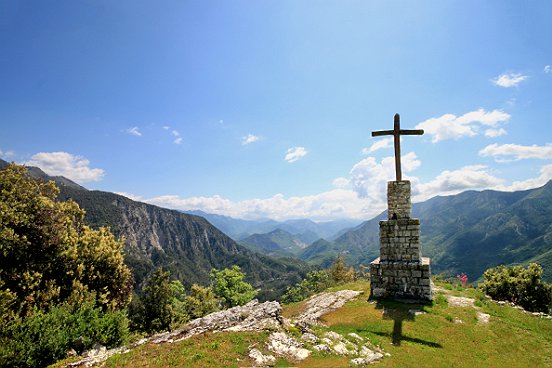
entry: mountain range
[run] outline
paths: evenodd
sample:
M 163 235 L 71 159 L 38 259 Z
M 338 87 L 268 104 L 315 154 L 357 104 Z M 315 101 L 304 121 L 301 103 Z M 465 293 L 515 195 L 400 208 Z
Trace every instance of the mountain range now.
M 259 299 L 275 298 L 283 292 L 286 287 L 297 282 L 309 268 L 303 262 L 292 258 L 272 258 L 250 250 L 239 244 L 212 225 L 204 218 L 135 201 L 117 194 L 87 189 L 63 177 L 51 177 L 38 168 L 30 167 L 27 175 L 39 180 L 53 180 L 61 190 L 57 199 L 64 200 L 72 199 L 86 211 L 85 220 L 88 225 L 94 228 L 107 225 L 116 236 L 125 238 L 125 262 L 132 270 L 136 285 L 141 285 L 144 280 L 155 268 L 160 267 L 170 271 L 172 276 L 180 280 L 189 287 L 192 283 L 209 284 L 209 274 L 212 268 L 222 269 L 234 265 L 240 266 L 247 276 L 247 280 L 256 288 L 260 288 Z M 9 164 L 0 160 L 0 170 Z
M 309 244 L 321 238 L 332 239 L 343 230 L 351 228 L 358 225 L 360 221 L 346 219 L 322 222 L 317 222 L 307 219 L 295 219 L 283 221 L 277 221 L 269 219 L 251 220 L 238 219 L 227 216 L 212 214 L 197 210 L 185 212 L 203 217 L 226 234 L 235 240 L 240 241 L 254 234 L 266 234 L 278 229 L 286 231 L 301 241 Z
M 74 199 L 86 212 L 86 222 L 93 227 L 109 226 L 116 235 L 125 237 L 125 260 L 133 270 L 136 283 L 140 284 L 155 267 L 162 266 L 186 284 L 208 282 L 211 268 L 223 268 L 237 263 L 247 273 L 249 281 L 256 287 L 263 286 L 263 295 L 275 295 L 294 282 L 309 269 L 305 262 L 315 266 L 328 266 L 338 254 L 343 254 L 352 266 L 368 266 L 379 254 L 379 221 L 386 218 L 386 212 L 353 228 L 345 229 L 355 223 L 351 221 L 319 223 L 308 220 L 295 220 L 280 222 L 269 220 L 242 220 L 199 212 L 185 213 L 135 201 L 113 193 L 89 190 L 63 177 L 51 177 L 37 168 L 30 167 L 29 175 L 42 180 L 54 180 L 60 188 L 60 199 Z M 461 272 L 467 273 L 471 280 L 477 280 L 487 268 L 502 264 L 511 265 L 537 262 L 544 267 L 544 279 L 552 281 L 552 181 L 542 187 L 518 192 L 480 191 L 467 191 L 456 195 L 437 197 L 413 205 L 413 216 L 421 221 L 421 241 L 423 255 L 431 257 L 433 273 L 453 276 Z M 0 168 L 8 164 L 4 161 L 0 161 Z
M 451 277 L 463 271 L 473 280 L 479 279 L 486 269 L 502 264 L 513 265 L 535 262 L 541 264 L 544 269 L 543 279 L 552 281 L 552 180 L 542 187 L 529 190 L 513 192 L 502 192 L 490 190 L 480 191 L 467 191 L 456 195 L 437 197 L 413 205 L 412 213 L 414 218 L 419 218 L 421 222 L 421 241 L 423 254 L 432 258 L 432 269 L 434 274 L 441 273 Z M 379 221 L 387 218 L 387 213 L 383 212 L 378 216 L 341 235 L 332 242 L 319 240 L 303 250 L 298 258 L 316 264 L 327 264 L 329 259 L 334 259 L 336 253 L 344 254 L 349 262 L 354 265 L 369 265 L 372 260 L 379 256 Z

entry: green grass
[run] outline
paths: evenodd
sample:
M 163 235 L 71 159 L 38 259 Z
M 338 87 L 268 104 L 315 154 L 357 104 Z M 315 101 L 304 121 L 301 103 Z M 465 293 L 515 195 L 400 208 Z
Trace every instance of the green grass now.
M 327 325 L 314 328 L 318 335 L 330 330 L 343 334 L 355 332 L 392 355 L 379 360 L 377 367 L 384 367 L 552 367 L 552 321 L 535 317 L 513 308 L 487 301 L 477 289 L 450 287 L 449 294 L 474 298 L 479 308 L 450 306 L 443 294 L 435 293 L 433 304 L 403 304 L 392 301 L 367 302 L 369 286 L 368 282 L 357 282 L 331 289 L 344 289 L 363 290 L 367 292 L 338 310 L 323 316 L 323 322 Z M 110 358 L 106 363 L 106 367 L 245 367 L 253 365 L 247 355 L 250 348 L 255 347 L 266 353 L 265 343 L 269 332 L 259 333 L 211 333 L 173 344 L 144 345 L 128 353 Z M 278 358 L 275 367 L 349 367 L 349 358 L 315 352 L 303 362 L 291 362 L 283 358 Z M 301 302 L 284 307 L 284 313 L 288 318 L 301 312 L 304 308 Z M 477 324 L 477 311 L 490 314 L 491 318 L 488 325 Z M 426 314 L 414 316 L 409 315 L 408 309 L 424 310 Z M 393 309 L 389 316 L 383 317 L 383 309 Z

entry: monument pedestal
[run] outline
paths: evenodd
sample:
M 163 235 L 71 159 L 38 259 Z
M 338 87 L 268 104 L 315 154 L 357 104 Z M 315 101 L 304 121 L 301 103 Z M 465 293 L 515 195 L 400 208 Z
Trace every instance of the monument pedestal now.
M 410 188 L 410 181 L 388 181 L 388 220 L 380 221 L 379 225 L 380 243 L 380 257 L 372 262 L 370 268 L 371 296 L 378 297 L 389 297 L 426 300 L 432 300 L 430 259 L 421 256 L 420 235 L 420 220 L 410 218 L 411 209 Z

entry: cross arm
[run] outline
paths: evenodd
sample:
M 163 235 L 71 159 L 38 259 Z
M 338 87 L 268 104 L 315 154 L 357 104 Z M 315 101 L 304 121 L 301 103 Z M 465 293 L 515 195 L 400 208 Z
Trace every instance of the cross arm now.
M 394 135 L 394 130 L 388 130 L 384 131 L 374 131 L 370 134 L 372 134 L 372 137 L 388 135 Z
M 402 128 L 399 132 L 400 135 L 422 135 L 424 134 L 424 130 L 423 129 L 415 130 L 402 130 Z M 374 133 L 377 133 L 373 131 L 372 136 L 374 136 Z M 391 132 L 393 132 L 392 130 Z

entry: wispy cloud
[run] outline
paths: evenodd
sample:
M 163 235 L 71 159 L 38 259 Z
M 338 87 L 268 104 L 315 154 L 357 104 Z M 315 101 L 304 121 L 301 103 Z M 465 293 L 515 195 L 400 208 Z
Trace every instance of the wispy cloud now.
M 524 159 L 552 159 L 552 145 L 540 146 L 534 145 L 526 146 L 515 144 L 491 144 L 479 151 L 479 156 L 490 156 L 494 157 L 495 161 L 500 162 L 516 161 Z
M 5 151 L 0 150 L 0 157 L 5 159 L 8 160 L 14 157 L 15 157 L 16 154 L 15 151 L 11 150 Z
M 506 74 L 503 74 L 491 80 L 491 82 L 498 86 L 505 88 L 515 87 L 516 86 L 528 78 L 526 75 L 522 75 L 521 73 L 510 73 Z
M 489 129 L 485 131 L 485 136 L 490 138 L 494 138 L 500 136 L 505 135 L 507 134 L 506 130 L 502 128 L 497 128 L 499 129 Z
M 426 134 L 431 135 L 433 143 L 449 139 L 458 139 L 462 137 L 470 137 L 478 135 L 480 126 L 486 126 L 495 127 L 500 124 L 509 120 L 511 116 L 500 110 L 495 110 L 488 112 L 481 108 L 477 110 L 470 112 L 458 117 L 453 114 L 446 114 L 436 118 L 431 118 L 417 125 L 416 129 L 424 129 Z M 500 133 L 505 134 L 502 130 Z
M 288 149 L 284 159 L 288 162 L 292 163 L 296 161 L 305 156 L 308 152 L 304 147 L 294 147 Z
M 167 131 L 170 131 L 170 133 L 174 138 L 173 143 L 178 145 L 182 143 L 183 139 L 181 136 L 180 132 L 175 129 L 174 129 L 167 125 L 166 125 L 162 127 L 162 128 Z
M 89 167 L 90 162 L 83 157 L 70 154 L 66 152 L 41 152 L 32 156 L 30 160 L 24 163 L 28 166 L 36 166 L 40 168 L 49 175 L 59 176 L 60 175 L 80 183 L 103 180 L 102 179 L 105 173 L 103 169 Z
M 178 131 L 173 129 L 171 132 L 172 134 L 175 138 L 173 142 L 175 144 L 181 144 L 182 140 L 182 137 L 181 137 L 179 132 Z
M 546 73 L 552 73 L 552 67 L 550 65 L 546 65 L 543 70 L 545 74 Z
M 242 138 L 242 145 L 247 145 L 257 141 L 261 138 L 257 136 L 252 134 L 249 134 L 243 137 Z
M 127 133 L 134 136 L 142 136 L 142 134 L 137 126 L 130 128 L 126 130 L 126 134 Z
M 349 186 L 350 182 L 350 180 L 346 178 L 342 177 L 337 177 L 339 178 L 335 178 L 332 182 L 333 186 L 337 188 L 344 188 Z
M 378 140 L 369 147 L 366 147 L 362 149 L 362 153 L 366 155 L 374 152 L 381 149 L 384 149 L 392 147 L 393 142 L 393 138 L 391 136 L 390 138 L 386 138 Z
M 483 165 L 469 165 L 456 170 L 446 170 L 442 172 L 434 179 L 426 183 L 416 183 L 416 195 L 414 198 L 415 201 L 422 201 L 438 195 L 450 195 L 459 193 L 471 189 L 482 189 L 491 188 L 496 186 L 502 184 L 503 180 L 494 176 L 488 172 L 488 167 Z

